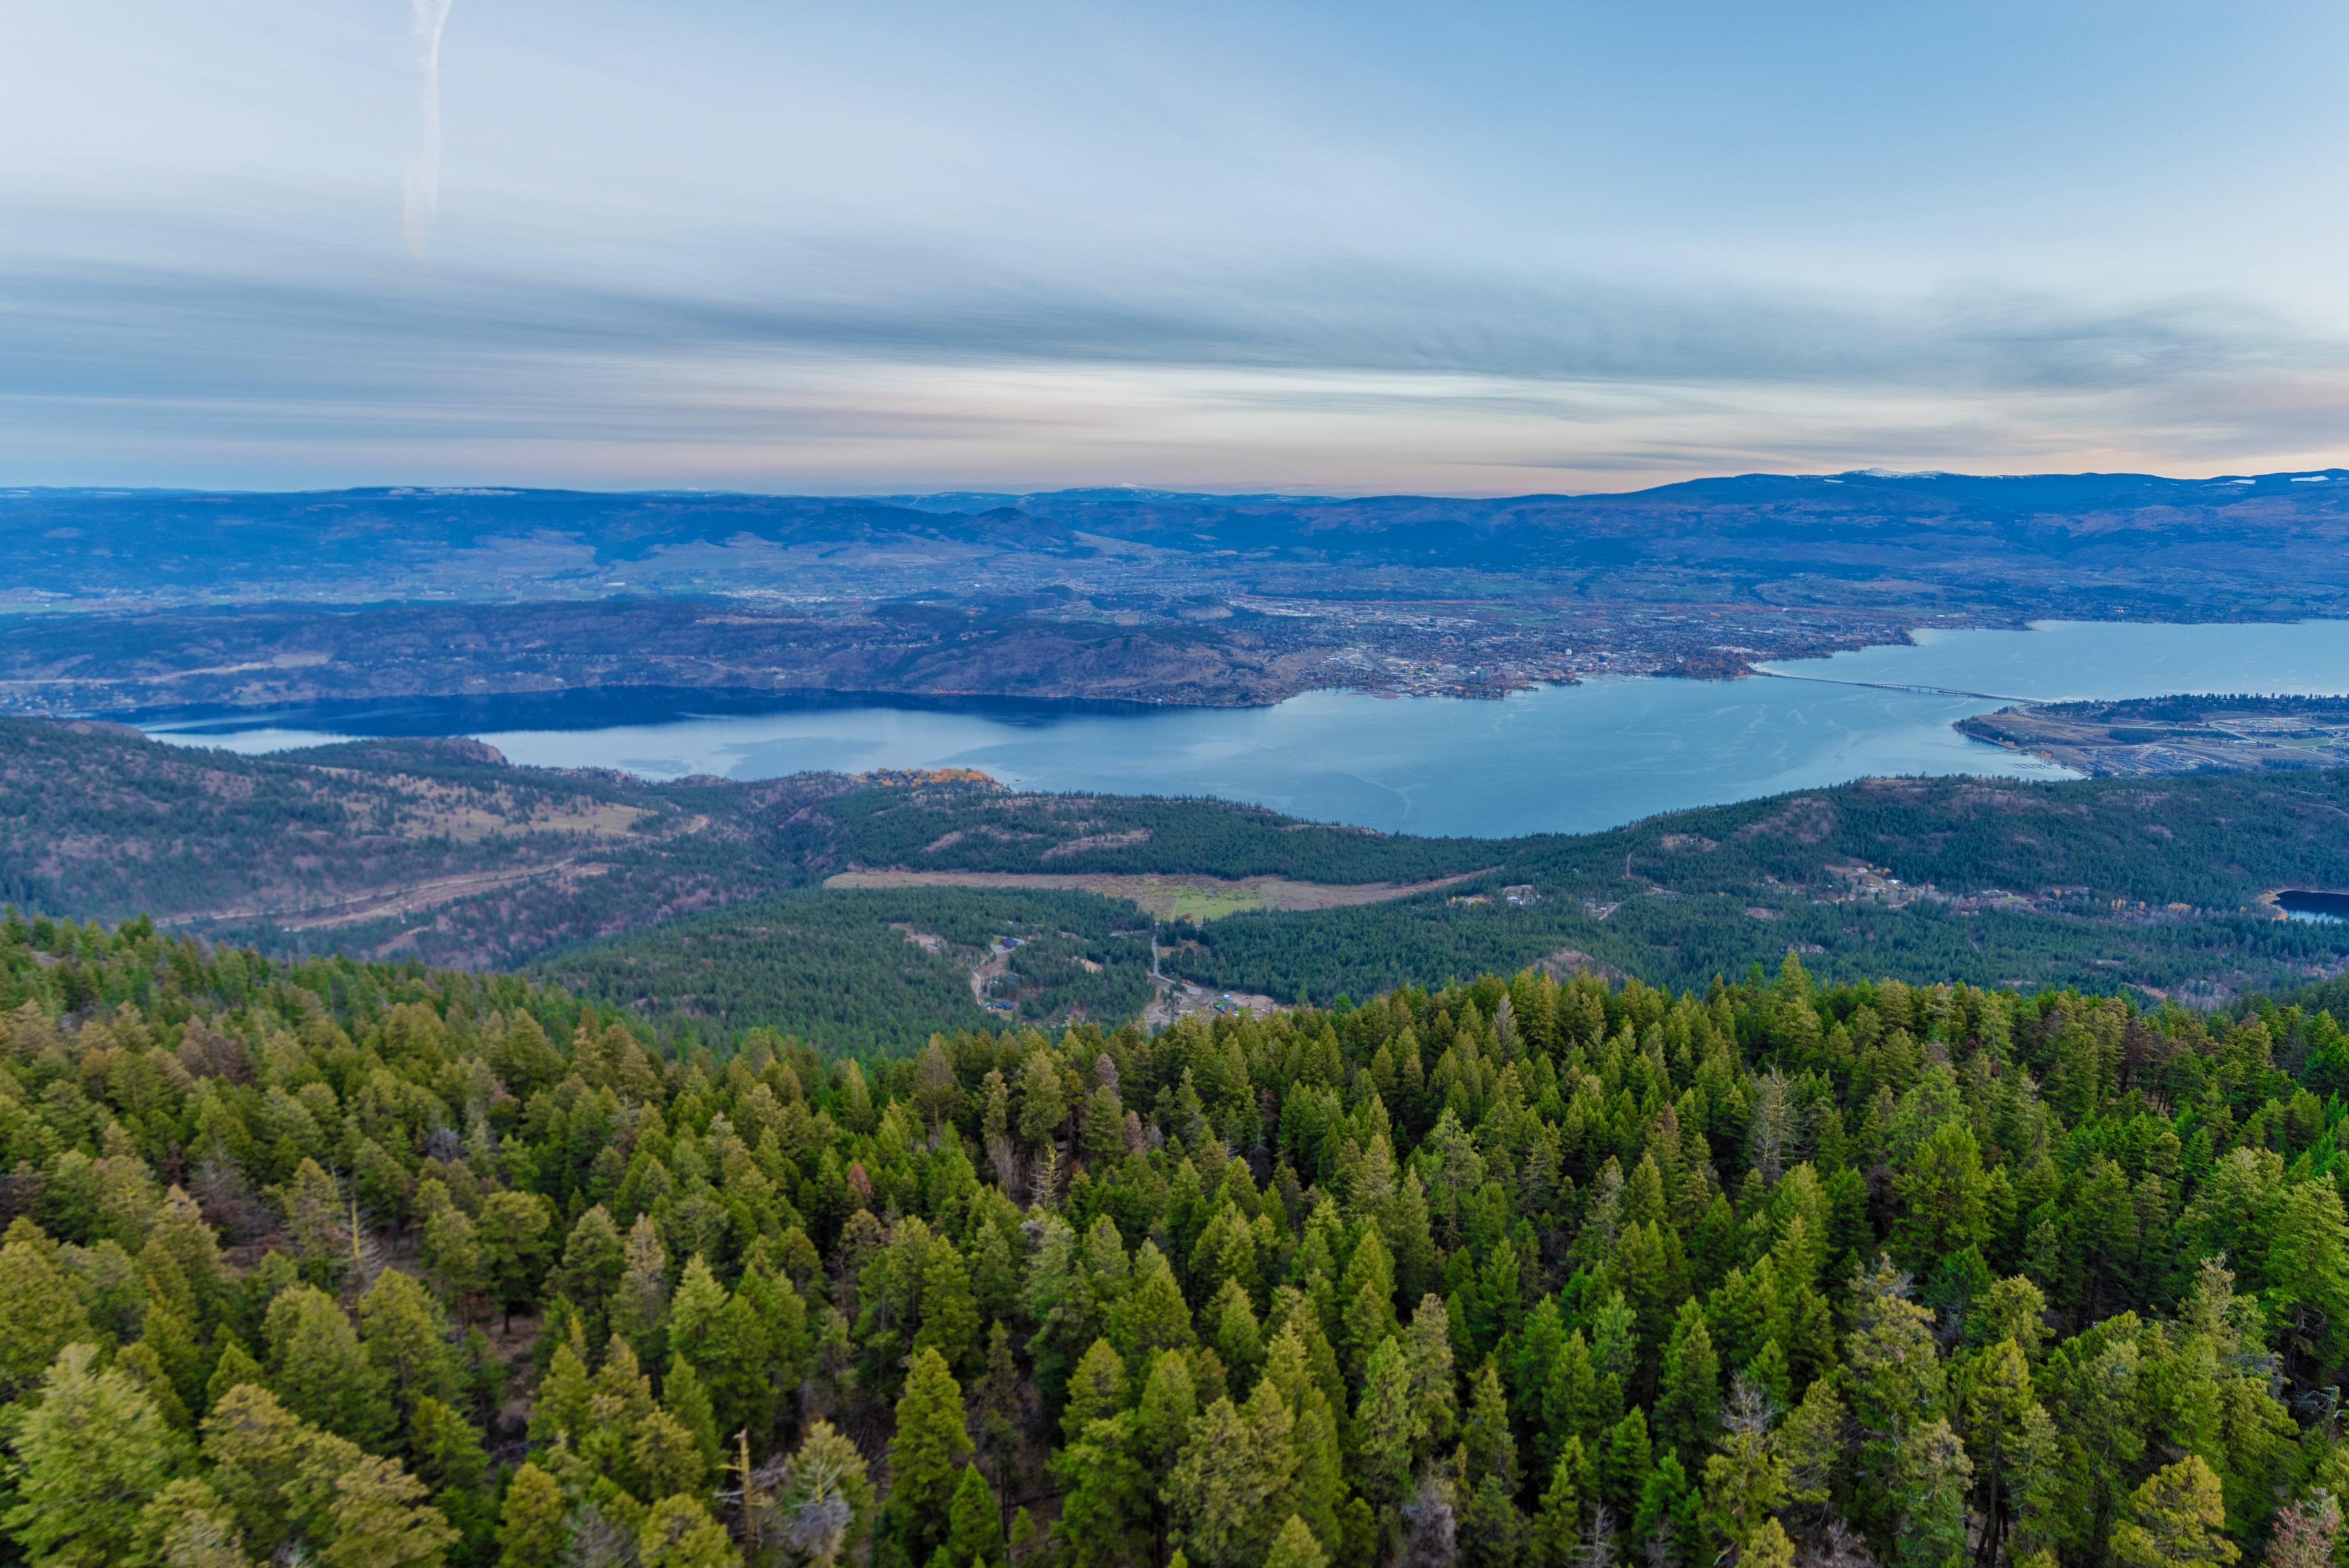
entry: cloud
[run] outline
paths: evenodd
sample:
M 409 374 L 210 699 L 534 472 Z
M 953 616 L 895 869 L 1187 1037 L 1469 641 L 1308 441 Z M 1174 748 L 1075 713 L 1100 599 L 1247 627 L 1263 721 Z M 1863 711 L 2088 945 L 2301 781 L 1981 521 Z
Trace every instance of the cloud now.
M 1052 271 L 1013 273 L 903 247 L 837 252 L 773 268 L 784 282 L 670 278 L 659 285 L 444 265 L 429 280 L 345 254 L 176 267 L 93 260 L 0 270 L 0 303 L 20 307 L 14 329 L 70 354 L 88 337 L 95 369 L 109 331 L 142 331 L 233 362 L 274 353 L 293 371 L 311 354 L 338 358 L 347 344 L 423 345 L 468 363 L 512 354 L 832 356 L 896 362 L 1112 366 L 1465 377 L 1539 383 L 1920 387 L 1982 393 L 2074 391 L 2146 386 L 2202 375 L 2349 366 L 2349 341 L 2222 297 L 2185 296 L 2120 304 L 1992 290 L 1872 299 L 1707 283 L 1642 285 L 1599 277 L 1537 280 L 1354 265 L 1216 271 L 1189 262 L 1123 273 L 1114 290 Z
M 1108 480 L 1198 485 L 1537 489 L 1578 471 L 1596 483 L 1764 467 L 2239 467 L 2328 451 L 2349 407 L 2349 344 L 2273 314 L 2207 295 L 2115 302 L 1985 289 L 1871 299 L 1718 284 L 1416 270 L 1361 262 L 1216 266 L 1191 257 L 1123 268 L 1111 289 L 1097 264 L 990 268 L 918 246 L 738 246 L 650 283 L 641 266 L 560 276 L 444 261 L 428 273 L 347 250 L 265 254 L 191 236 L 175 267 L 119 259 L 0 265 L 0 390 L 20 431 L 0 450 L 16 465 L 72 427 L 78 451 L 202 452 L 366 452 L 364 474 L 388 479 L 760 483 L 880 488 Z
M 441 39 L 454 0 L 411 0 L 415 32 L 422 48 L 422 103 L 419 151 L 404 179 L 403 234 L 409 252 L 418 263 L 426 263 L 432 229 L 437 217 L 441 153 L 440 63 Z

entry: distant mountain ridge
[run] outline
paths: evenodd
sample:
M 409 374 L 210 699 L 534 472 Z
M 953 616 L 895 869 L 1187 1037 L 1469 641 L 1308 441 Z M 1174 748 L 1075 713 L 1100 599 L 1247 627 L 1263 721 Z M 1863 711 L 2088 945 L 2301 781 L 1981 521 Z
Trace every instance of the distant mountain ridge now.
M 1738 474 L 1619 493 L 1501 497 L 1226 495 L 1095 488 L 1041 493 L 830 497 L 688 492 L 601 493 L 484 487 L 395 487 L 281 493 L 93 489 L 0 490 L 0 577 L 14 602 L 370 602 L 413 597 L 498 599 L 791 589 L 809 566 L 885 566 L 912 558 L 976 564 L 1013 557 L 1083 562 L 1133 550 L 1181 560 L 1230 552 L 1264 562 L 1552 574 L 1710 563 L 1726 571 L 1798 556 L 1812 568 L 1878 575 L 2029 562 L 2101 568 L 2118 552 L 2158 552 L 2167 571 L 2348 590 L 2349 469 L 2200 479 L 2131 474 L 1971 475 L 1861 471 L 1833 475 Z

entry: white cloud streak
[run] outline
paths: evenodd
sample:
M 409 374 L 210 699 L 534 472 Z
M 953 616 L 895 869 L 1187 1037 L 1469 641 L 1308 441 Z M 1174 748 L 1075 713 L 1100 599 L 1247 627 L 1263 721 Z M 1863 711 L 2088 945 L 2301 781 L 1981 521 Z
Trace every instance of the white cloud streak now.
M 423 88 L 420 140 L 417 157 L 407 172 L 404 186 L 404 238 L 410 255 L 419 264 L 429 263 L 429 244 L 438 209 L 441 151 L 440 64 L 441 38 L 454 0 L 412 0 L 415 33 L 422 47 Z

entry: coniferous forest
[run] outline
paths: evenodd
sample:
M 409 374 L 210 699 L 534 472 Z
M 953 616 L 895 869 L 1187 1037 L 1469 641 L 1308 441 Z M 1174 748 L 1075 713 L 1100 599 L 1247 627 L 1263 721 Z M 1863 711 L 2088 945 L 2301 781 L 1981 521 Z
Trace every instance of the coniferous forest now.
M 934 1037 L 858 1061 L 762 1030 L 679 1046 L 554 990 L 507 977 L 202 948 L 137 920 L 112 929 L 0 923 L 0 1363 L 6 1552 L 25 1563 L 498 1568 L 874 1563 L 874 1568 L 1548 1568 L 1564 1564 L 2121 1565 L 2339 1563 L 2349 1463 L 2338 1393 L 2349 1355 L 2349 1228 L 2341 1191 L 2349 1047 L 2331 1015 L 2270 1002 L 2209 1016 L 2110 999 L 1886 982 L 1820 987 L 1795 962 L 1691 993 L 1526 973 L 1256 1018 Z

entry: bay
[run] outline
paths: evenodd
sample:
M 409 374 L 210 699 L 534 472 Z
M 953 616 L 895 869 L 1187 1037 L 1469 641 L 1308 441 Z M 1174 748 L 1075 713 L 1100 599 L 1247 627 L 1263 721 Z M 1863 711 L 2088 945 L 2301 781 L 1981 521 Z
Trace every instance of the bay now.
M 1916 643 L 1771 664 L 1761 676 L 1732 682 L 1608 679 L 1482 701 L 1319 691 L 1261 709 L 1203 709 L 962 700 L 602 692 L 546 713 L 513 704 L 420 701 L 365 711 L 287 710 L 264 715 L 156 718 L 142 724 L 159 739 L 262 753 L 364 733 L 460 733 L 477 736 L 521 764 L 611 767 L 658 779 L 702 773 L 750 780 L 810 771 L 968 766 L 1021 789 L 1210 795 L 1260 804 L 1300 817 L 1420 834 L 1493 836 L 1600 829 L 1662 812 L 1886 774 L 1955 774 L 2053 779 L 2069 771 L 1961 736 L 1951 723 L 2013 701 L 2136 697 L 2209 691 L 2349 694 L 2349 621 L 2282 624 L 2044 623 L 2033 628 L 1920 632 Z

